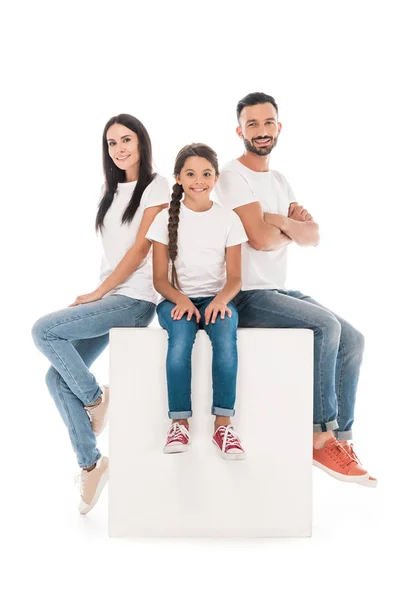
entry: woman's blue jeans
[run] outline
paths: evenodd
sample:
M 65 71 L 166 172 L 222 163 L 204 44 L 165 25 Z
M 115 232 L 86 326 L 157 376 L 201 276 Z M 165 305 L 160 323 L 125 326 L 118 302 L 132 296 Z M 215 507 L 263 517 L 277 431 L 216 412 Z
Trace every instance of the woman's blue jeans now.
M 47 315 L 39 319 L 33 326 L 32 333 L 34 341 L 39 350 L 48 358 L 52 365 L 47 373 L 46 382 L 50 393 L 67 427 L 72 445 L 80 467 L 85 468 L 92 466 L 101 456 L 96 444 L 96 438 L 91 428 L 90 420 L 84 407 L 94 404 L 101 394 L 101 390 L 95 378 L 88 369 L 109 343 L 109 330 L 114 327 L 146 327 L 154 317 L 155 305 L 149 302 L 135 299 L 122 295 L 111 295 L 100 300 L 67 308 Z
M 189 298 L 201 313 L 201 319 L 198 325 L 194 316 L 188 322 L 186 314 L 179 320 L 173 320 L 171 312 L 175 305 L 167 300 L 162 301 L 157 308 L 157 312 L 160 324 L 168 333 L 168 347 L 166 368 L 168 389 L 169 418 L 174 419 L 185 419 L 192 416 L 191 395 L 191 361 L 192 349 L 198 329 L 204 329 L 211 340 L 213 353 L 212 364 L 213 396 L 212 415 L 231 416 L 235 414 L 234 407 L 236 396 L 236 385 L 238 361 L 237 348 L 237 337 L 238 315 L 235 306 L 231 302 L 227 305 L 232 312 L 231 318 L 225 314 L 224 320 L 218 315 L 215 323 L 205 324 L 204 312 L 214 297 Z

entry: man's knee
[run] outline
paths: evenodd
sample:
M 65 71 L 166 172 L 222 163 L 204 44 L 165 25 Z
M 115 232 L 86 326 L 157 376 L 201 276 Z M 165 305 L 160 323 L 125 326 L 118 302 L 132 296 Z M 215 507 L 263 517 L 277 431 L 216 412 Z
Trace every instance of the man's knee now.
M 365 344 L 365 338 L 363 334 L 352 326 L 344 327 L 343 326 L 342 331 L 343 343 L 346 349 L 346 353 L 360 358 L 363 356 Z

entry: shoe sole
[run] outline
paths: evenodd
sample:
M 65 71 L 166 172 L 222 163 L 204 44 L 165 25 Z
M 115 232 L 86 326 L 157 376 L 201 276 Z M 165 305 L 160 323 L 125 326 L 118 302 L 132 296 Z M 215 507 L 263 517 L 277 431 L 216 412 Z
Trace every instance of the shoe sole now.
M 351 476 L 342 474 L 332 470 L 318 462 L 313 459 L 313 465 L 319 468 L 334 478 L 344 482 L 357 483 L 365 485 L 364 481 L 368 481 L 369 477 L 369 472 L 361 476 Z
M 246 456 L 245 452 L 241 453 L 234 453 L 228 454 L 230 453 L 223 453 L 219 446 L 218 445 L 213 439 L 212 442 L 216 448 L 221 457 L 225 460 L 232 461 L 245 460 Z
M 162 453 L 167 454 L 183 453 L 187 451 L 188 451 L 190 443 L 189 443 L 185 445 L 165 446 Z
M 91 503 L 83 508 L 79 508 L 79 512 L 83 515 L 87 514 L 96 504 L 98 501 L 102 491 L 104 488 L 108 480 L 108 469 L 107 467 L 107 471 L 104 472 L 99 481 L 95 495 Z
M 370 479 L 369 477 L 369 479 L 358 482 L 360 486 L 361 485 L 362 485 L 366 487 L 375 488 L 377 487 L 377 483 L 378 483 L 376 479 Z

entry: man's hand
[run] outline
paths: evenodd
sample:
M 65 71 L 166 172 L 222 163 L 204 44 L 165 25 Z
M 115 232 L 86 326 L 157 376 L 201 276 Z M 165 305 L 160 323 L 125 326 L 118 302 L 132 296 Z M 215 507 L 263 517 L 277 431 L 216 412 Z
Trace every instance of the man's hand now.
M 86 294 L 77 297 L 75 301 L 71 304 L 68 306 L 70 307 L 82 304 L 87 303 L 93 302 L 99 300 L 103 297 L 103 294 L 98 290 L 94 290 L 96 291 Z
M 200 321 L 200 312 L 187 296 L 185 298 L 178 302 L 172 310 L 171 313 L 171 317 L 175 320 L 180 320 L 186 312 L 187 314 L 187 319 L 189 322 L 194 314 L 197 323 L 201 322 Z
M 309 212 L 301 205 L 296 202 L 292 202 L 289 207 L 288 212 L 288 218 L 299 221 L 311 221 L 314 219 Z

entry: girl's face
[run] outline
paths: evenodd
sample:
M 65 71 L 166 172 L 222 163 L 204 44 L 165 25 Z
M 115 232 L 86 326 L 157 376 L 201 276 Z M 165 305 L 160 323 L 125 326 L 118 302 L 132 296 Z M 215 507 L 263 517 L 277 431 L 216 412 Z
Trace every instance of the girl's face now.
M 187 159 L 179 175 L 175 178 L 177 182 L 182 185 L 186 197 L 190 197 L 194 200 L 208 199 L 210 194 L 218 179 L 214 168 L 210 162 L 205 158 L 194 156 Z
M 136 133 L 121 124 L 115 123 L 107 130 L 107 141 L 109 154 L 116 166 L 125 171 L 130 170 L 137 167 L 140 161 L 140 156 L 138 146 L 138 139 Z

